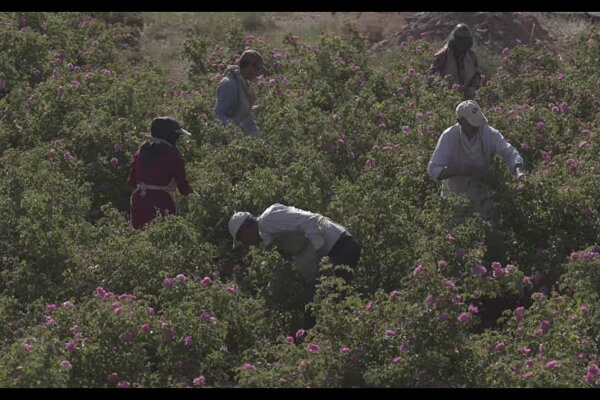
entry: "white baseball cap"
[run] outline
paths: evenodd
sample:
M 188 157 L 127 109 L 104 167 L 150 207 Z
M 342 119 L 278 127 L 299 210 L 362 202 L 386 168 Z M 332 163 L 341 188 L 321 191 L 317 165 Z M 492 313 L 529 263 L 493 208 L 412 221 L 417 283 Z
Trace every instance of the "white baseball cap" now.
M 230 233 L 233 238 L 233 248 L 235 248 L 241 244 L 240 240 L 236 240 L 237 233 L 241 227 L 252 215 L 248 212 L 236 212 L 230 219 L 228 224 L 228 228 Z
M 457 118 L 464 118 L 471 125 L 477 127 L 481 126 L 483 123 L 487 123 L 488 121 L 477 102 L 471 100 L 467 100 L 462 102 L 457 106 L 456 111 Z

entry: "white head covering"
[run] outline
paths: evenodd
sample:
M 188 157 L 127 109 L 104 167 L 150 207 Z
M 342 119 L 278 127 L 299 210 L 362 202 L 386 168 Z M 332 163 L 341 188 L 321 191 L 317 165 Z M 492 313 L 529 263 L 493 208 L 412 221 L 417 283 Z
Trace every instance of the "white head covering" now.
M 488 122 L 487 118 L 486 118 L 477 102 L 471 100 L 467 100 L 462 102 L 457 106 L 456 111 L 457 118 L 464 118 L 471 125 L 477 127 L 481 126 L 483 124 Z

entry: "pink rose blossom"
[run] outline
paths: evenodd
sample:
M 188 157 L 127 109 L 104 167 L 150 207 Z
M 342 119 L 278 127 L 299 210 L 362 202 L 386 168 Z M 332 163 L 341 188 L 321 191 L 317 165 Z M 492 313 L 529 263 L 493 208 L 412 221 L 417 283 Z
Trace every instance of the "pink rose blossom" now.
M 428 307 L 429 308 L 433 308 L 437 302 L 437 300 L 434 296 L 430 295 L 428 295 L 426 299 L 426 300 Z
M 204 277 L 201 282 L 201 285 L 206 287 L 207 286 L 208 286 L 213 283 L 211 278 L 207 276 L 208 277 Z
M 115 384 L 118 380 L 118 375 L 115 371 L 107 376 L 107 381 L 112 384 Z
M 558 367 L 559 367 L 559 363 L 556 361 L 550 361 L 546 363 L 546 368 L 551 369 Z
M 472 318 L 472 314 L 469 312 L 462 312 L 457 318 L 459 322 L 464 323 L 470 322 Z
M 518 322 L 520 322 L 523 318 L 524 307 L 519 307 L 515 309 L 515 320 Z
M 456 259 L 462 259 L 463 255 L 463 253 L 462 249 L 458 249 L 455 251 L 455 255 Z
M 599 376 L 600 374 L 600 370 L 597 364 L 590 364 L 587 368 L 587 373 L 594 376 Z
M 235 285 L 228 285 L 226 289 L 229 294 L 235 294 L 237 291 L 237 286 Z
M 69 162 L 73 162 L 75 159 L 75 158 L 70 152 L 66 152 L 64 155 L 65 160 Z
M 193 385 L 196 386 L 200 386 L 204 385 L 206 380 L 204 376 L 202 375 L 193 379 Z
M 530 358 L 526 360 L 526 363 L 527 367 L 532 367 L 534 364 L 534 360 Z
M 479 265 L 475 265 L 477 266 L 473 267 L 473 271 L 474 275 L 479 276 L 485 276 L 487 272 L 487 269 L 483 266 Z
M 417 277 L 421 275 L 423 272 L 423 267 L 422 265 L 418 265 L 413 271 L 413 276 Z
M 68 360 L 64 360 L 60 362 L 60 366 L 68 370 L 72 369 L 72 365 Z
M 596 380 L 596 377 L 594 375 L 587 373 L 583 378 L 583 380 L 587 383 L 591 384 L 595 384 Z
M 318 352 L 320 349 L 319 345 L 315 344 L 308 344 L 307 349 L 311 352 Z

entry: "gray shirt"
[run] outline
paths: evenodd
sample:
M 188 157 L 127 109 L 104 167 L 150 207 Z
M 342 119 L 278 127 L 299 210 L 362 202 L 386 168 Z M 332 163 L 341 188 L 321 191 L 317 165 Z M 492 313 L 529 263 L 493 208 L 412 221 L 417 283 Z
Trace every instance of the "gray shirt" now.
M 231 120 L 242 129 L 244 133 L 249 134 L 255 137 L 259 135 L 259 130 L 254 120 L 252 112 L 249 112 L 248 116 L 243 121 L 235 121 L 234 117 L 239 106 L 240 98 L 238 83 L 234 74 L 228 74 L 222 78 L 217 89 L 217 97 L 215 107 L 215 115 L 225 127 Z
M 292 239 L 295 235 L 300 242 L 308 240 L 321 257 L 327 255 L 340 237 L 347 229 L 333 222 L 327 218 L 319 214 L 309 212 L 297 208 L 276 203 L 265 210 L 258 218 L 259 233 L 263 241 L 263 245 L 268 246 L 282 236 Z

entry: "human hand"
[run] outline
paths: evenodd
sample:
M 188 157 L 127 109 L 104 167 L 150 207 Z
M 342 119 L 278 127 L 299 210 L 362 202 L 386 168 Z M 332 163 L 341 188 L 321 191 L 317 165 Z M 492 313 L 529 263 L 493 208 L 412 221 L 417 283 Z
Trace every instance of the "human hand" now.
M 521 182 L 524 181 L 527 175 L 527 171 L 523 168 L 524 167 L 518 166 L 515 171 L 517 180 Z
M 261 107 L 257 105 L 253 105 L 255 106 L 252 106 L 251 111 L 252 111 L 254 115 L 256 115 L 261 111 Z

